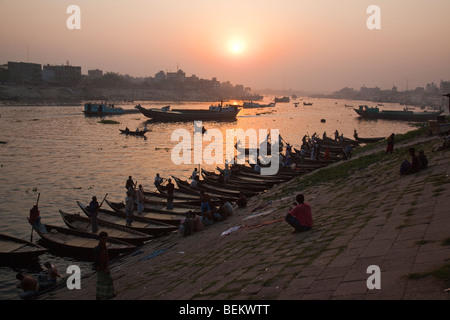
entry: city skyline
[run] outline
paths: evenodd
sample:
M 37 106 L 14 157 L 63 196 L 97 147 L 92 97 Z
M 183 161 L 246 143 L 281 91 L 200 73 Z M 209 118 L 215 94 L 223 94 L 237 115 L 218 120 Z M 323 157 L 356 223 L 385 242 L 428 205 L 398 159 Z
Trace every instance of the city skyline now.
M 69 61 L 71 65 L 82 66 L 84 75 L 89 70 L 95 69 L 138 77 L 154 76 L 159 71 L 176 72 L 178 68 L 204 79 L 214 78 L 250 87 L 254 90 L 272 89 L 299 90 L 307 92 L 332 92 L 344 87 L 357 88 L 362 86 L 388 88 L 410 89 L 441 80 L 448 81 L 450 77 L 450 44 L 445 41 L 450 25 L 446 16 L 450 3 L 444 0 L 424 1 L 348 1 L 344 4 L 326 0 L 315 3 L 308 1 L 205 1 L 201 0 L 156 2 L 122 1 L 111 3 L 101 0 L 94 3 L 83 0 L 72 2 L 63 1 L 56 3 L 46 0 L 37 2 L 3 0 L 0 4 L 0 27 L 5 31 L 0 36 L 3 47 L 0 53 L 0 62 L 19 61 L 58 65 Z M 72 3 L 80 7 L 80 30 L 69 30 L 65 24 L 70 16 L 66 11 Z M 381 29 L 371 31 L 367 26 L 367 20 L 371 15 L 365 11 L 374 4 L 380 7 Z

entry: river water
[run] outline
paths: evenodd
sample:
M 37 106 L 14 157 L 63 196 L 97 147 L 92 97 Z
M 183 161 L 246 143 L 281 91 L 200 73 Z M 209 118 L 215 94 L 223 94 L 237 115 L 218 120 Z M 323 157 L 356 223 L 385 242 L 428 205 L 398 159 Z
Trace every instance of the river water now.
M 76 200 L 87 203 L 94 194 L 101 200 L 107 192 L 109 200 L 122 201 L 125 195 L 125 182 L 129 175 L 147 190 L 154 190 L 153 180 L 157 172 L 163 177 L 177 176 L 186 180 L 196 165 L 186 164 L 176 165 L 172 162 L 171 151 L 180 141 L 171 141 L 171 134 L 177 129 L 185 129 L 194 134 L 193 122 L 179 123 L 153 123 L 141 114 L 131 114 L 101 118 L 84 116 L 82 106 L 1 106 L 0 113 L 0 231 L 29 241 L 31 229 L 26 219 L 40 192 L 39 207 L 43 223 L 65 226 L 57 210 L 73 213 L 80 212 Z M 353 137 L 353 130 L 357 129 L 360 137 L 372 137 L 387 136 L 393 133 L 404 133 L 414 128 L 407 122 L 376 120 L 361 120 L 349 105 L 356 107 L 360 104 L 375 105 L 370 102 L 345 100 L 300 98 L 289 103 L 277 103 L 276 108 L 252 109 L 242 109 L 234 122 L 202 122 L 206 129 L 219 129 L 223 134 L 225 145 L 226 129 L 278 129 L 283 139 L 296 147 L 300 147 L 302 137 L 306 134 L 312 135 L 315 131 L 321 136 L 325 130 L 330 137 L 336 129 L 347 137 Z M 91 269 L 91 263 L 46 253 L 40 256 L 36 266 L 5 266 L 0 262 L 0 299 L 5 300 L 19 299 L 15 276 L 19 271 L 36 276 L 46 260 L 53 262 L 61 273 L 65 274 L 67 267 L 72 264 L 78 264 L 83 272 Z M 208 108 L 211 103 L 134 102 L 148 108 L 169 105 L 173 108 Z M 119 129 L 129 128 L 133 130 L 145 126 L 150 130 L 144 138 L 120 134 Z M 382 108 L 402 110 L 404 106 L 386 103 Z M 120 124 L 102 124 L 101 119 L 114 120 Z M 202 165 L 202 168 L 213 170 L 216 165 Z M 123 104 L 123 108 L 132 109 L 134 104 Z M 33 241 L 39 243 L 39 236 L 34 232 Z M 267 97 L 261 103 L 273 101 L 273 97 Z M 312 102 L 311 106 L 304 106 L 302 102 Z M 203 148 L 210 143 L 204 142 Z M 299 103 L 297 108 L 293 102 Z

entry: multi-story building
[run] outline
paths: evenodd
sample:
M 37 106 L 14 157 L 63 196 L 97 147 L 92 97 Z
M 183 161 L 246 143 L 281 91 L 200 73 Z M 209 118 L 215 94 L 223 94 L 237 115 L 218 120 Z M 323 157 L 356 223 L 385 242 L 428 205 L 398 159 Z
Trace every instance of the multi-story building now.
M 440 85 L 440 90 L 442 94 L 446 94 L 450 93 L 450 81 L 445 81 L 441 80 Z
M 102 78 L 103 76 L 103 71 L 98 69 L 94 69 L 96 70 L 88 70 L 88 74 L 89 78 L 93 79 Z
M 9 76 L 11 80 L 18 83 L 33 82 L 38 82 L 42 80 L 41 75 L 41 64 L 32 63 L 18 62 L 12 62 L 8 61 L 8 70 Z
M 81 78 L 81 67 L 72 66 L 68 65 L 64 65 L 56 66 L 47 65 L 43 67 L 44 81 L 54 82 L 64 86 L 76 86 L 80 82 Z

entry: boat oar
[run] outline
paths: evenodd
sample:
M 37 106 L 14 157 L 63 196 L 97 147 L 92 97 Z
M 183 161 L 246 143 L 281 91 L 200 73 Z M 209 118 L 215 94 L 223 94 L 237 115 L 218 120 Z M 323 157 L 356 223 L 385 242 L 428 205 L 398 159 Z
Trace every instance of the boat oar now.
M 33 232 L 34 228 L 33 225 L 32 225 L 30 237 L 30 242 L 34 241 L 33 240 Z M 37 197 L 36 208 L 38 205 L 40 197 L 40 193 L 38 193 L 38 199 Z
M 106 198 L 108 194 L 109 193 L 106 193 L 102 201 L 96 211 L 94 215 L 95 216 L 97 216 L 99 210 Z

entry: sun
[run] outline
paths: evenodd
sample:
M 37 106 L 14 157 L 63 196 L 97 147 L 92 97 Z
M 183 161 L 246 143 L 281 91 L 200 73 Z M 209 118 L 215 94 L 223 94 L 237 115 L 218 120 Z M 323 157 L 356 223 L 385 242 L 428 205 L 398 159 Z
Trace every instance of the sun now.
M 233 39 L 229 41 L 228 48 L 229 52 L 235 55 L 239 55 L 245 52 L 245 43 L 240 39 Z

